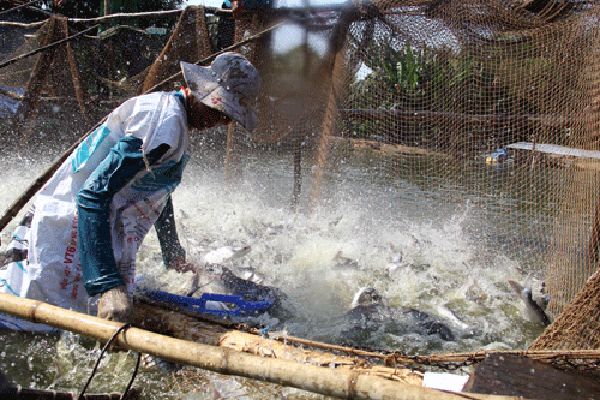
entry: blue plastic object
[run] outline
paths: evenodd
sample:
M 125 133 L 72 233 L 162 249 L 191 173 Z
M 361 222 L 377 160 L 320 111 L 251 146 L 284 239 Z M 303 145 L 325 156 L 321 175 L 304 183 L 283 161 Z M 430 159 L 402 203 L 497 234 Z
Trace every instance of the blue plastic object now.
M 186 310 L 201 313 L 206 313 L 221 316 L 244 316 L 253 312 L 266 310 L 274 304 L 274 301 L 269 300 L 265 301 L 245 301 L 243 297 L 239 295 L 227 295 L 221 294 L 205 293 L 199 298 L 195 298 L 178 295 L 160 291 L 145 292 L 145 296 L 149 299 L 174 304 Z M 206 301 L 217 301 L 229 304 L 234 304 L 238 307 L 233 310 L 220 310 L 206 309 Z
M 486 163 L 501 163 L 507 160 L 507 159 L 509 155 L 507 149 L 498 149 L 492 153 L 485 156 Z

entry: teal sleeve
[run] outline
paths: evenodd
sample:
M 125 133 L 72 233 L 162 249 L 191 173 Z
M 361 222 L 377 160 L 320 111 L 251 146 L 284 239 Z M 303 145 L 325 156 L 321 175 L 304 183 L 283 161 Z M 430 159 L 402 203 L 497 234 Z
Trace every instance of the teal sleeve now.
M 85 289 L 90 296 L 102 293 L 114 287 L 126 284 L 116 265 L 112 244 L 110 221 L 110 208 L 114 195 L 129 183 L 139 172 L 144 170 L 145 166 L 141 149 L 142 140 L 134 137 L 124 137 L 112 148 L 109 154 L 98 166 L 86 181 L 83 187 L 77 194 L 79 252 Z M 162 145 L 148 153 L 146 158 L 151 165 L 160 159 L 169 149 L 169 145 Z

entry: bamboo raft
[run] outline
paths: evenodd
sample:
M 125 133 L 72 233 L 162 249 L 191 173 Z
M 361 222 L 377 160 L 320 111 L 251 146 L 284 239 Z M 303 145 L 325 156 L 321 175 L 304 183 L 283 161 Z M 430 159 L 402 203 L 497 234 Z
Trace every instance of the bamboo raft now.
M 537 397 L 448 392 L 424 387 L 424 374 L 402 366 L 413 364 L 436 365 L 443 363 L 473 363 L 496 357 L 516 357 L 523 360 L 553 362 L 571 357 L 580 360 L 599 360 L 600 353 L 594 350 L 565 352 L 549 351 L 476 352 L 471 353 L 409 357 L 394 353 L 387 355 L 309 341 L 280 334 L 266 334 L 256 329 L 240 330 L 238 325 L 208 318 L 199 318 L 175 307 L 135 298 L 133 327 L 116 336 L 115 345 L 135 352 L 149 354 L 176 363 L 194 366 L 226 375 L 236 375 L 296 388 L 333 397 L 348 399 L 459 399 L 465 398 L 498 400 Z M 123 324 L 67 310 L 38 301 L 20 298 L 6 294 L 0 294 L 0 311 L 16 317 L 66 330 L 106 343 Z M 475 372 L 471 377 L 478 386 L 489 385 L 480 382 L 487 377 Z M 366 360 L 376 358 L 384 359 L 382 364 L 373 364 Z M 567 379 L 559 375 L 562 371 L 556 370 L 558 385 Z M 511 381 L 510 386 L 527 383 L 525 378 L 519 382 Z M 505 364 L 518 377 L 520 371 Z
M 194 366 L 222 374 L 242 376 L 344 399 L 464 399 L 466 395 L 422 387 L 422 374 L 411 370 L 371 364 L 357 358 L 341 356 L 331 353 L 319 353 L 298 348 L 277 340 L 196 320 L 188 316 L 148 304 L 138 303 L 135 308 L 135 326 L 116 336 L 115 345 L 135 352 L 149 354 L 173 362 Z M 0 294 L 0 311 L 16 317 L 70 331 L 106 343 L 123 324 L 67 310 L 38 301 L 20 298 L 6 294 Z M 515 399 L 523 397 L 469 394 L 470 399 Z M 144 329 L 144 327 L 160 332 L 169 332 L 175 337 L 170 337 Z

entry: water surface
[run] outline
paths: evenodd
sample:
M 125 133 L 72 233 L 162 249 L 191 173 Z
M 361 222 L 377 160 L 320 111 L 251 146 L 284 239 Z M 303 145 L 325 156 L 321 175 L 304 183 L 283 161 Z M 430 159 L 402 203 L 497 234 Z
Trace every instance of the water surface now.
M 290 335 L 334 343 L 346 342 L 337 320 L 348 310 L 354 294 L 361 286 L 373 286 L 381 292 L 391 306 L 410 306 L 429 313 L 450 326 L 457 334 L 457 341 L 445 341 L 433 336 L 375 333 L 358 346 L 423 355 L 433 352 L 460 352 L 484 349 L 524 349 L 542 330 L 522 320 L 518 300 L 506 282 L 510 279 L 521 281 L 529 271 L 539 274 L 556 220 L 557 202 L 551 189 L 565 172 L 560 170 L 529 170 L 513 164 L 491 166 L 478 162 L 453 162 L 444 158 L 417 156 L 380 156 L 369 152 L 333 151 L 321 183 L 317 202 L 313 202 L 313 185 L 318 167 L 307 149 L 302 162 L 302 190 L 298 207 L 291 207 L 294 168 L 292 154 L 249 147 L 239 157 L 240 167 L 225 180 L 224 154 L 205 141 L 196 143 L 182 183 L 173 195 L 178 229 L 190 261 L 198 263 L 206 252 L 227 245 L 251 245 L 250 254 L 226 265 L 236 272 L 251 267 L 264 276 L 266 284 L 277 286 L 287 294 L 297 313 L 284 327 Z M 83 385 L 99 351 L 96 346 L 71 337 L 57 345 L 57 337 L 4 333 L 0 346 L 0 368 L 19 384 L 28 387 L 76 390 Z M 157 368 L 143 369 L 137 383 L 144 387 L 144 399 L 182 398 L 182 393 L 197 390 L 190 398 L 210 398 L 218 392 L 234 398 L 303 398 L 311 394 L 243 379 L 202 372 L 193 378 L 177 378 Z M 5 151 L 2 162 L 8 167 L 0 184 L 0 208 L 5 209 L 61 151 L 45 149 L 26 156 Z M 138 273 L 155 278 L 165 290 L 182 293 L 184 279 L 162 267 L 158 242 L 152 230 L 140 249 Z M 110 356 L 89 392 L 122 392 L 136 362 L 133 354 L 119 353 Z M 19 216 L 1 233 L 2 245 L 6 245 Z

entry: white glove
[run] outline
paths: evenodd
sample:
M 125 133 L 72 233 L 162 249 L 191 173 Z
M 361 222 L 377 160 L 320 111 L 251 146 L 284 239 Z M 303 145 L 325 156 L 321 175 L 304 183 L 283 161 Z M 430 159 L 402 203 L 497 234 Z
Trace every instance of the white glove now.
M 132 315 L 133 305 L 131 297 L 129 296 L 125 285 L 121 285 L 110 289 L 102 294 L 98 302 L 98 306 L 97 317 L 104 318 L 113 321 L 127 323 Z

